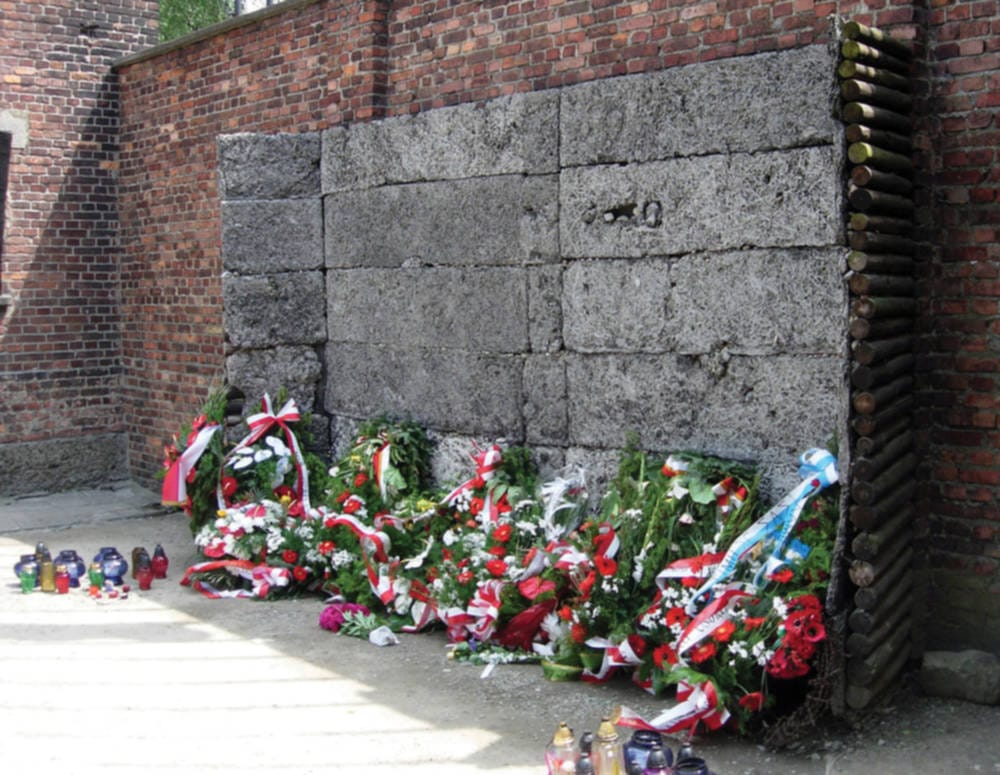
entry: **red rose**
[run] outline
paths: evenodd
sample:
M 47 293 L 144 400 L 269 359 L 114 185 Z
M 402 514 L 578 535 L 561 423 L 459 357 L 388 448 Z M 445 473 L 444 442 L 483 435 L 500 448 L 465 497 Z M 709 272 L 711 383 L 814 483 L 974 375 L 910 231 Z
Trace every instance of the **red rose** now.
M 292 569 L 292 574 L 296 581 L 300 582 L 304 582 L 309 576 L 309 572 L 307 568 L 301 566 L 297 566 Z
M 293 566 L 297 561 L 299 556 L 297 552 L 291 549 L 287 549 L 282 552 L 281 556 L 283 561 Z
M 714 642 L 704 642 L 693 649 L 690 653 L 690 658 L 693 663 L 700 664 L 715 656 L 717 650 Z
M 763 693 L 758 691 L 758 692 L 749 693 L 740 698 L 739 705 L 743 708 L 751 712 L 755 712 L 760 710 L 763 707 L 765 699 Z
M 512 526 L 509 524 L 502 524 L 494 529 L 492 535 L 493 539 L 500 542 L 506 542 L 512 537 Z
M 495 577 L 501 577 L 508 569 L 507 563 L 500 559 L 494 559 L 486 562 L 485 566 L 489 573 Z

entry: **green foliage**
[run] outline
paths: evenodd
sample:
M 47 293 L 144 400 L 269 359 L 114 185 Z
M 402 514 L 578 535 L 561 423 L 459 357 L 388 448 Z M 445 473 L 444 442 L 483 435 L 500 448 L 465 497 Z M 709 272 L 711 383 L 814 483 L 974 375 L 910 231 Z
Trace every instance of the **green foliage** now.
M 160 41 L 165 42 L 210 25 L 223 21 L 233 13 L 233 0 L 160 0 Z

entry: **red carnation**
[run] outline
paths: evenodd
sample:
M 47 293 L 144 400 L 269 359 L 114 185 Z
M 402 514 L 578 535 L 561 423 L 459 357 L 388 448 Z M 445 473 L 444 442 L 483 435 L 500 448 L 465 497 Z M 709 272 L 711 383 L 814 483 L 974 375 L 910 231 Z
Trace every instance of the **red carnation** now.
M 734 623 L 730 621 L 726 621 L 715 629 L 712 633 L 712 637 L 718 642 L 723 643 L 728 642 L 735 631 L 736 627 Z
M 291 549 L 287 549 L 282 552 L 281 556 L 283 561 L 293 566 L 297 561 L 299 556 L 297 552 Z
M 493 531 L 492 534 L 493 539 L 500 542 L 506 542 L 511 538 L 513 530 L 511 525 L 509 523 L 497 526 Z
M 655 649 L 653 653 L 653 661 L 657 668 L 665 671 L 669 669 L 668 665 L 673 665 L 678 662 L 678 658 L 676 652 L 670 644 L 663 644 Z
M 292 570 L 292 574 L 296 581 L 300 582 L 304 582 L 309 576 L 309 572 L 307 568 L 301 566 L 297 566 Z
M 507 563 L 500 559 L 494 559 L 486 562 L 485 566 L 489 573 L 495 577 L 501 577 L 508 569 Z

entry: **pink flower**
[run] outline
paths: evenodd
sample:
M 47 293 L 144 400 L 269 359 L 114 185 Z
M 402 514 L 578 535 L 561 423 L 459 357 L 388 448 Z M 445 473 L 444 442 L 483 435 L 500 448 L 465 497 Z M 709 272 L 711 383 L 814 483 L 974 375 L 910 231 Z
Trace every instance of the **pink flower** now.
M 345 615 L 351 613 L 360 613 L 367 616 L 370 612 L 369 609 L 363 605 L 351 603 L 335 603 L 326 607 L 321 613 L 319 619 L 319 624 L 321 628 L 329 630 L 335 633 L 339 631 L 345 620 Z

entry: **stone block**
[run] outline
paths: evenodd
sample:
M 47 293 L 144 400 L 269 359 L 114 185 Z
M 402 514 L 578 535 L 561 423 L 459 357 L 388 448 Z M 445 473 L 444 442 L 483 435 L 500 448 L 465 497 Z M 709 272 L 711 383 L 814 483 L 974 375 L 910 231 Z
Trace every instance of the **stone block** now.
M 317 269 L 324 267 L 322 201 L 318 198 L 303 199 L 223 201 L 221 207 L 223 266 L 225 270 L 243 274 L 262 274 L 272 272 Z
M 218 142 L 219 195 L 221 199 L 276 199 L 317 196 L 320 192 L 321 135 L 316 133 L 263 134 L 250 133 L 220 135 Z
M 569 423 L 570 444 L 590 447 L 621 448 L 627 431 L 637 431 L 641 447 L 652 450 L 694 449 L 730 458 L 752 460 L 797 461 L 798 455 L 808 447 L 822 446 L 837 429 L 837 412 L 844 391 L 843 362 L 839 357 L 731 356 L 715 353 L 702 356 L 662 355 L 592 355 L 567 358 L 567 397 L 572 410 Z M 798 483 L 790 477 L 788 482 L 777 482 L 777 487 Z
M 326 349 L 327 380 L 324 406 L 327 412 L 368 418 L 383 414 L 411 419 L 433 430 L 459 432 L 487 438 L 504 437 L 519 443 L 524 437 L 522 418 L 521 361 L 520 356 L 502 356 L 454 350 L 429 350 L 332 343 Z
M 825 246 L 839 243 L 842 232 L 841 213 L 842 186 L 837 155 L 831 147 L 822 147 L 754 154 L 715 155 L 612 167 L 589 167 L 564 170 L 561 174 L 560 242 L 564 258 L 620 258 L 684 254 L 696 251 L 779 246 Z
M 417 269 L 363 269 L 331 271 L 327 274 L 330 341 L 489 352 L 524 352 L 528 345 L 527 304 L 524 270 L 513 268 L 474 269 L 442 267 Z
M 251 400 L 255 400 L 266 393 L 274 397 L 281 388 L 286 388 L 290 396 L 295 399 L 301 411 L 311 413 L 314 409 L 318 385 L 321 375 L 321 362 L 314 347 L 291 347 L 279 346 L 265 349 L 234 352 L 226 358 L 227 384 L 237 387 Z
M 671 319 L 666 331 L 666 340 L 673 342 L 677 351 L 685 353 L 704 353 L 723 345 L 733 353 L 760 354 L 788 352 L 842 354 L 846 339 L 847 291 L 843 278 L 844 250 L 840 248 L 815 249 L 805 248 L 757 250 L 692 255 L 676 260 L 671 271 Z
M 577 352 L 661 352 L 675 348 L 670 334 L 676 334 L 677 324 L 673 310 L 671 272 L 668 260 L 592 260 L 574 261 L 566 268 L 563 282 L 564 333 L 566 349 Z M 709 307 L 722 300 L 699 299 Z
M 608 163 L 649 161 L 683 156 L 754 151 L 833 143 L 838 131 L 833 116 L 835 59 L 826 46 L 814 46 L 673 68 L 661 72 L 598 80 L 565 88 L 561 93 L 561 167 Z
M 513 95 L 492 100 L 482 105 L 470 104 L 428 111 L 420 114 L 332 128 L 323 133 L 322 185 L 324 193 L 379 186 L 384 184 L 475 177 L 503 174 L 537 174 L 556 172 L 558 167 L 558 92 L 548 91 Z
M 922 690 L 929 696 L 954 698 L 986 705 L 1000 705 L 1000 659 L 994 654 L 977 650 L 958 651 L 931 651 L 925 652 L 919 678 Z
M 560 355 L 533 355 L 526 358 L 523 371 L 525 436 L 527 444 L 565 444 L 567 440 L 568 422 L 568 408 L 566 398 L 566 379 L 564 358 Z
M 320 271 L 241 276 L 227 274 L 223 278 L 224 324 L 227 342 L 230 348 L 258 348 L 285 345 L 324 343 L 326 336 L 326 324 L 323 275 Z
M 563 292 L 562 269 L 558 266 L 528 267 L 527 273 L 528 315 L 528 333 L 531 352 L 537 353 L 558 352 L 563 346 Z
M 379 267 L 457 265 L 525 265 L 558 261 L 558 178 L 552 175 L 542 176 L 503 176 L 391 186 L 333 194 L 325 197 L 325 223 L 327 262 L 330 267 Z

